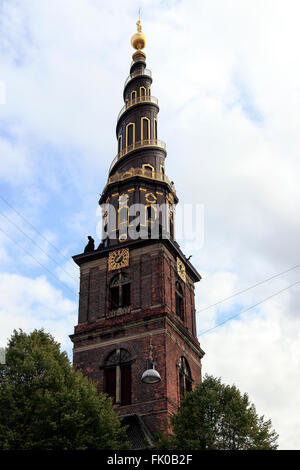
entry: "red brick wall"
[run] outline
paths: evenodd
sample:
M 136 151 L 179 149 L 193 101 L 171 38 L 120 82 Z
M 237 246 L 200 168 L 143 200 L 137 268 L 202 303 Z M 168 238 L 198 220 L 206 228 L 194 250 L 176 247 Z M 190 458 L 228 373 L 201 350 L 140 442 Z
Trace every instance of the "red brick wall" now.
M 124 348 L 130 352 L 132 363 L 131 367 L 132 399 L 131 405 L 119 407 L 120 414 L 124 416 L 130 414 L 140 414 L 151 431 L 162 425 L 166 426 L 171 413 L 175 412 L 180 403 L 178 365 L 180 356 L 185 356 L 189 363 L 194 383 L 201 383 L 200 351 L 195 337 L 196 331 L 193 284 L 188 278 L 186 283 L 179 280 L 176 270 L 176 260 L 159 244 L 143 249 L 130 251 L 130 267 L 123 269 L 131 277 L 131 312 L 117 317 L 106 318 L 108 307 L 108 290 L 111 279 L 118 271 L 107 272 L 107 260 L 100 260 L 82 269 L 80 284 L 79 324 L 75 329 L 75 335 L 71 338 L 74 342 L 74 368 L 83 370 L 83 373 L 98 383 L 99 392 L 105 392 L 104 375 L 104 367 L 107 356 L 116 348 Z M 162 379 L 160 383 L 153 385 L 148 385 L 141 382 L 141 376 L 148 366 L 150 334 L 152 334 L 153 358 Z M 178 279 L 181 283 L 185 296 L 185 317 L 183 323 L 177 316 L 175 310 L 175 283 Z

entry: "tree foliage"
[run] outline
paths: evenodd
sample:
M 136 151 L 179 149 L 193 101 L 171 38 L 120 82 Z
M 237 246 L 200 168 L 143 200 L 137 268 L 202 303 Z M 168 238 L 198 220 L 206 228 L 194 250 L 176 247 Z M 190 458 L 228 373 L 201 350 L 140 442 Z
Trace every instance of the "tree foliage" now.
M 6 354 L 6 365 L 1 366 L 0 371 L 0 449 L 43 450 L 57 450 L 114 449 L 127 448 L 125 432 L 118 417 L 113 408 L 111 399 L 104 395 L 98 394 L 95 384 L 91 383 L 78 372 L 73 371 L 66 353 L 60 351 L 60 345 L 54 341 L 53 337 L 42 330 L 36 330 L 27 336 L 22 330 L 14 332 L 9 342 Z
M 242 395 L 236 386 L 224 385 L 220 379 L 207 375 L 201 385 L 196 386 L 195 390 L 186 394 L 183 399 L 178 413 L 171 418 L 171 433 L 168 435 L 161 432 L 156 436 L 156 445 L 157 449 L 180 450 L 276 450 L 278 436 L 272 428 L 271 420 L 265 421 L 263 416 L 258 416 L 254 405 L 250 403 L 247 393 Z

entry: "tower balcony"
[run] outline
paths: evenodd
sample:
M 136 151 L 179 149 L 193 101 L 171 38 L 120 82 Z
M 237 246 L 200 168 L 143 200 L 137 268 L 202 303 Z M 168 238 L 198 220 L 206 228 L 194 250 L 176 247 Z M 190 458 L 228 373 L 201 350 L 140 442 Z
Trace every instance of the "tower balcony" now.
M 133 144 L 126 147 L 119 152 L 114 159 L 111 164 L 109 169 L 109 173 L 110 173 L 115 164 L 123 157 L 128 154 L 136 150 L 152 147 L 155 147 L 164 150 L 166 153 L 166 146 L 165 142 L 159 139 L 147 139 L 142 141 L 134 142 Z
M 176 194 L 175 186 L 164 173 L 160 172 L 153 171 L 143 168 L 131 168 L 123 172 L 117 173 L 108 178 L 107 185 L 117 182 L 119 182 L 138 176 L 149 179 L 161 182 L 164 182 L 168 184 L 173 194 Z
M 133 106 L 142 103 L 152 103 L 158 106 L 158 100 L 156 97 L 149 95 L 142 95 L 144 96 L 139 96 L 127 101 L 119 113 L 117 119 L 118 122 L 120 118 L 125 112 L 126 111 Z
M 143 70 L 138 70 L 134 72 L 133 72 L 129 75 L 125 81 L 124 85 L 124 89 L 130 81 L 134 78 L 138 76 L 146 76 L 152 78 L 152 73 L 149 69 L 145 69 Z

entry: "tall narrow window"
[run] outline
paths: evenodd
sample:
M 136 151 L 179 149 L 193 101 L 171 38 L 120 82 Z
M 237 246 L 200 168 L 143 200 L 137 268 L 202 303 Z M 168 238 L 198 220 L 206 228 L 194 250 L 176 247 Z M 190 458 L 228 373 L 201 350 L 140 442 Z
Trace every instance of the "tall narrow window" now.
M 134 89 L 131 93 L 130 97 L 132 102 L 133 102 L 135 101 L 137 96 L 137 93 Z
M 140 86 L 140 96 L 143 97 L 141 96 L 146 96 L 146 89 L 143 85 L 141 88 Z
M 146 118 L 147 117 L 142 117 L 141 120 L 141 140 L 149 140 L 150 138 L 150 119 Z
M 114 404 L 116 401 L 116 369 L 114 368 L 110 368 L 105 371 L 105 390 L 107 394 L 113 398 Z
M 179 282 L 177 281 L 175 284 L 175 288 L 176 308 L 176 314 L 182 319 L 180 320 L 184 320 L 184 297 L 182 288 Z
M 110 310 L 114 310 L 119 308 L 128 307 L 130 306 L 130 279 L 127 274 L 123 273 L 118 273 L 112 280 L 110 284 Z
M 179 380 L 180 396 L 182 396 L 187 392 L 192 391 L 192 378 L 190 368 L 188 362 L 185 357 L 181 356 L 179 360 Z
M 127 204 L 129 198 L 128 194 L 124 193 L 118 197 L 119 207 L 117 211 L 117 229 L 118 233 L 119 241 L 125 241 L 127 238 L 127 234 L 129 219 L 128 214 L 129 208 Z
M 170 211 L 170 234 L 171 238 L 174 238 L 174 216 L 173 211 Z
M 146 207 L 146 218 L 148 229 L 148 236 L 152 236 L 152 230 L 154 226 L 156 219 L 157 215 L 156 210 L 156 208 L 151 204 Z M 154 234 L 153 235 L 154 237 Z
M 128 206 L 124 206 L 118 209 L 118 214 L 117 229 L 121 229 L 121 226 L 121 225 L 125 225 L 122 228 L 124 229 L 123 231 L 127 228 L 128 222 Z
M 112 397 L 115 403 L 122 406 L 127 405 L 131 403 L 131 357 L 129 352 L 124 349 L 116 349 L 110 353 L 105 362 L 105 392 Z
M 126 127 L 126 147 L 132 146 L 135 140 L 135 128 L 134 123 L 128 123 Z
M 156 213 L 154 207 L 152 205 L 148 205 L 150 206 L 147 206 L 147 217 L 148 225 L 151 225 L 152 221 L 154 221 L 156 218 Z
M 122 149 L 122 136 L 121 134 L 118 138 L 118 153 L 120 153 Z
M 145 170 L 146 170 L 146 176 L 150 175 L 151 174 L 152 179 L 154 176 L 154 171 L 155 171 L 153 166 L 149 164 L 143 164 L 142 168 Z
M 154 119 L 154 139 L 157 139 L 157 119 Z
M 105 210 L 103 207 L 103 215 L 102 213 L 103 221 L 103 229 L 102 238 L 103 240 L 107 238 L 108 226 L 108 211 L 107 207 L 108 207 L 107 205 Z

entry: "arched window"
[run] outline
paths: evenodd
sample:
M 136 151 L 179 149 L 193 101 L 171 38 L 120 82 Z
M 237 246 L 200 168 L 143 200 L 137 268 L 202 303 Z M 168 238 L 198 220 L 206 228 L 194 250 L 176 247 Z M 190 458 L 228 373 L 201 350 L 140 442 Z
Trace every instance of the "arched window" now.
M 120 153 L 122 149 L 122 135 L 119 135 L 118 140 L 118 153 Z
M 131 357 L 129 352 L 124 349 L 116 349 L 110 353 L 105 362 L 105 392 L 114 399 L 115 403 L 121 406 L 131 404 Z
M 192 391 L 192 378 L 190 368 L 188 362 L 185 357 L 181 356 L 179 360 L 179 380 L 180 396 L 182 396 L 187 392 Z
M 126 127 L 126 147 L 128 147 L 134 143 L 135 139 L 135 127 L 134 123 L 128 123 Z
M 141 120 L 141 141 L 150 139 L 150 119 L 149 119 L 146 117 L 142 117 Z
M 172 210 L 171 209 L 169 214 L 170 220 L 170 234 L 171 238 L 174 238 L 174 215 Z
M 184 320 L 184 297 L 183 290 L 179 282 L 177 281 L 176 280 L 175 287 L 176 307 L 176 314 L 182 319 L 180 320 Z
M 117 229 L 120 229 L 122 224 L 127 225 L 128 225 L 128 206 L 123 206 L 118 209 L 118 218 Z M 122 227 L 125 228 L 127 227 Z
M 154 175 L 154 171 L 155 171 L 153 166 L 150 164 L 143 164 L 142 167 L 145 171 L 150 173 L 151 171 L 151 176 L 153 179 Z M 147 173 L 146 174 L 147 176 Z
M 130 306 L 130 277 L 126 274 L 121 272 L 115 276 L 112 280 L 110 284 L 110 310 L 114 310 L 116 309 Z
M 146 206 L 147 213 L 146 214 L 148 227 L 151 228 L 152 224 L 152 222 L 154 222 L 156 218 L 156 208 L 151 205 L 147 205 L 149 206 Z
M 146 94 L 146 88 L 143 86 L 141 86 L 140 89 L 140 96 L 145 96 Z
M 119 241 L 125 241 L 127 238 L 127 231 L 129 220 L 128 214 L 129 208 L 127 204 L 129 198 L 128 194 L 124 193 L 118 198 L 119 206 L 118 210 L 117 211 L 117 229 L 119 237 Z
M 157 139 L 157 120 L 158 119 L 154 118 L 154 139 Z
M 133 90 L 130 95 L 130 98 L 133 103 L 135 101 L 137 96 L 137 92 L 134 90 Z

